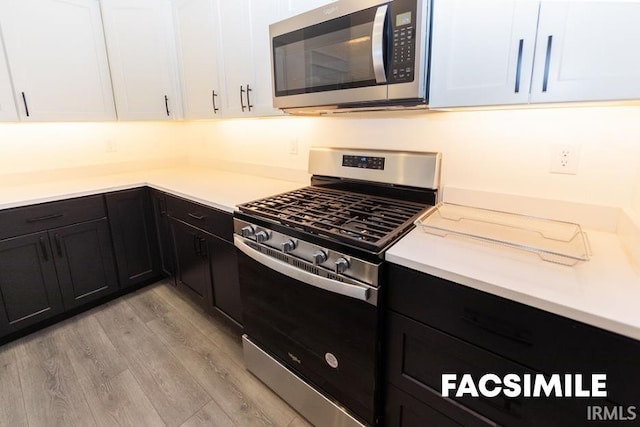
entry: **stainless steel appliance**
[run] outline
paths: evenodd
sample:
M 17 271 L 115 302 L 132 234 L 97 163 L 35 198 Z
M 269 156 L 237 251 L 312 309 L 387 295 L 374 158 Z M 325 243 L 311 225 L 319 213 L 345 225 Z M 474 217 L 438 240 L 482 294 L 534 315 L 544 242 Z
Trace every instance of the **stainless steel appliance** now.
M 430 20 L 430 0 L 340 0 L 328 5 L 270 25 L 273 87 L 273 105 L 292 113 L 316 113 L 357 109 L 361 110 L 426 107 L 427 99 Z
M 243 343 L 246 367 L 313 423 L 319 426 L 345 426 L 376 425 L 378 421 L 380 342 L 380 309 L 384 287 L 382 271 L 385 250 L 413 227 L 413 221 L 437 200 L 440 154 L 428 153 L 338 149 L 312 149 L 308 169 L 313 176 L 309 187 L 240 205 L 234 219 L 234 241 L 238 251 L 240 284 L 243 301 L 244 338 Z

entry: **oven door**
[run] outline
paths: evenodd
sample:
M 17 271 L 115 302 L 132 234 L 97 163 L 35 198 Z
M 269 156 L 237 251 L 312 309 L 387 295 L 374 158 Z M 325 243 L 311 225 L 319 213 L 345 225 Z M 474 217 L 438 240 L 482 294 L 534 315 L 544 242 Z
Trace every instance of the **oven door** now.
M 385 68 L 385 59 L 387 51 L 385 31 L 389 5 L 379 0 L 340 2 L 295 17 L 270 26 L 274 91 L 273 105 L 278 108 L 286 108 L 327 105 L 337 105 L 356 102 L 383 101 L 387 99 L 387 78 Z
M 328 290 L 306 282 L 305 277 L 312 274 L 287 263 L 270 257 L 251 246 L 251 242 L 236 236 L 235 241 L 238 250 L 240 284 L 243 302 L 244 331 L 253 342 L 315 388 L 370 425 L 374 425 L 376 416 L 375 410 L 378 355 L 378 307 L 364 300 L 371 297 L 370 293 L 351 295 L 353 289 L 347 287 L 344 293 L 340 287 L 343 283 L 335 281 L 335 287 L 327 286 Z

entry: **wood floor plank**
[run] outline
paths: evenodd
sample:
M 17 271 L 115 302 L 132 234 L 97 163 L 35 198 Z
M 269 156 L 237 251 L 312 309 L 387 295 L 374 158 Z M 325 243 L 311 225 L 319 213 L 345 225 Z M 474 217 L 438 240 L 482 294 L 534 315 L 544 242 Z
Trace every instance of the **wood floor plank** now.
M 243 366 L 243 357 L 241 339 L 240 335 L 229 327 L 214 319 L 209 315 L 200 307 L 174 287 L 167 283 L 163 283 L 158 286 L 154 287 L 153 291 L 173 307 L 173 311 L 177 311 L 193 324 L 198 330 L 209 338 L 234 360 L 239 366 Z
M 136 427 L 160 427 L 166 425 L 141 388 L 129 369 L 125 371 L 112 378 L 106 379 L 100 387 L 96 387 L 89 381 L 81 381 L 86 394 L 87 400 L 94 414 L 98 426 Z
M 116 350 L 99 323 L 95 314 L 78 316 L 63 331 L 68 356 L 78 377 L 88 403 L 98 426 L 148 426 L 152 427 L 165 425 L 156 410 L 151 404 L 130 372 L 125 361 Z
M 77 426 L 94 426 L 95 422 L 81 389 L 78 384 L 78 380 L 66 353 L 60 346 L 61 339 L 57 332 L 68 324 L 64 322 L 34 334 L 19 342 L 15 349 L 19 365 L 20 378 L 28 421 L 30 427 Z
M 95 315 L 83 315 L 75 317 L 73 322 L 67 324 L 65 328 L 60 331 L 65 343 L 65 349 L 79 378 L 90 380 L 94 386 L 98 387 L 106 381 L 118 375 L 127 369 L 127 364 L 115 348 L 98 321 Z
M 155 335 L 149 330 L 126 301 L 120 300 L 108 304 L 104 309 L 96 313 L 98 320 L 117 350 L 126 360 L 131 371 L 145 393 L 168 427 L 178 426 L 188 419 L 210 401 L 210 397 L 205 392 Z
M 146 323 L 168 312 L 170 310 L 164 302 L 155 297 L 155 293 L 149 288 L 144 288 L 123 298 L 135 309 L 136 313 L 141 320 Z
M 281 426 L 286 427 L 297 414 L 283 401 L 243 368 L 233 362 L 230 357 L 204 335 L 194 328 L 192 324 L 181 315 L 171 312 L 147 324 L 155 332 L 181 361 L 211 396 L 229 416 L 241 425 Z
M 313 425 L 308 422 L 303 418 L 299 415 L 297 417 L 292 420 L 288 427 L 313 427 Z
M 19 374 L 19 368 L 14 349 L 14 345 L 11 344 L 0 347 L 0 426 L 14 426 L 19 427 L 28 425 L 25 410 Z
M 181 427 L 236 427 L 236 425 L 219 406 L 216 402 L 212 400 L 192 417 L 184 423 Z

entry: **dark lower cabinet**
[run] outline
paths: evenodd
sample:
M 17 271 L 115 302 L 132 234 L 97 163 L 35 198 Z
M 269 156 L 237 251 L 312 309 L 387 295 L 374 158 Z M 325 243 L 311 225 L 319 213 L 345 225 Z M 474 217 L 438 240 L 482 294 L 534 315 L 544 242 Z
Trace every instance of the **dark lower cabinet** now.
M 162 273 L 167 276 L 172 276 L 175 272 L 175 264 L 173 247 L 171 241 L 171 234 L 169 225 L 169 221 L 166 204 L 166 195 L 160 191 L 152 190 L 151 197 L 155 219 L 160 255 L 161 269 Z
M 589 424 L 587 418 L 590 408 L 625 414 L 628 407 L 637 405 L 637 387 L 640 382 L 640 342 L 569 319 L 390 263 L 387 272 L 388 294 L 387 327 L 384 347 L 386 356 L 386 381 L 385 426 L 416 425 L 416 420 L 422 420 L 424 425 L 487 425 L 524 426 L 557 425 L 568 426 Z M 494 397 L 441 396 L 442 374 L 472 375 L 476 385 L 484 374 L 496 374 L 500 379 L 509 373 L 520 376 L 543 374 L 546 378 L 559 373 L 564 383 L 564 374 L 578 374 L 583 375 L 585 388 L 590 389 L 592 374 L 607 374 L 607 397 L 566 397 L 544 396 L 535 398 L 522 395 L 507 397 L 501 393 Z
M 151 281 L 160 276 L 160 262 L 157 233 L 149 189 L 145 187 L 106 194 L 105 197 L 112 234 L 120 286 L 124 288 Z
M 53 255 L 47 231 L 8 239 L 0 240 L 0 337 L 19 330 L 49 318 L 63 312 L 64 308 L 57 278 Z
M 118 290 L 118 281 L 113 256 L 113 252 L 107 219 L 102 219 L 73 225 L 53 230 L 48 233 L 52 243 L 56 270 L 65 308 L 68 310 L 105 296 Z
M 186 290 L 203 308 L 209 308 L 212 304 L 212 286 L 211 273 L 207 247 L 207 240 L 208 236 L 203 231 L 177 220 L 170 221 L 170 227 L 175 247 L 176 273 L 176 282 L 177 286 Z
M 229 213 L 183 199 L 166 195 L 166 203 L 172 239 L 174 245 L 175 273 L 177 286 L 187 289 L 208 311 L 218 310 L 237 323 L 242 325 L 242 307 L 238 277 L 236 248 L 233 244 L 233 216 Z

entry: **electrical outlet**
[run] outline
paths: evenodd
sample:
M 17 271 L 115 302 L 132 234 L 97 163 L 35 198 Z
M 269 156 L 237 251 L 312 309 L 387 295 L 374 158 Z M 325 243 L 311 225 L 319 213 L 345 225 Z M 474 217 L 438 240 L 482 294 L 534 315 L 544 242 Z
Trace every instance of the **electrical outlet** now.
M 117 144 L 114 140 L 108 139 L 110 140 L 106 140 L 105 143 L 106 152 L 110 153 L 111 152 L 117 152 Z
M 552 148 L 551 156 L 550 173 L 569 174 L 577 175 L 579 158 L 579 146 L 575 145 L 557 145 Z
M 290 140 L 289 149 L 289 154 L 292 155 L 298 155 L 299 138 L 294 138 Z

